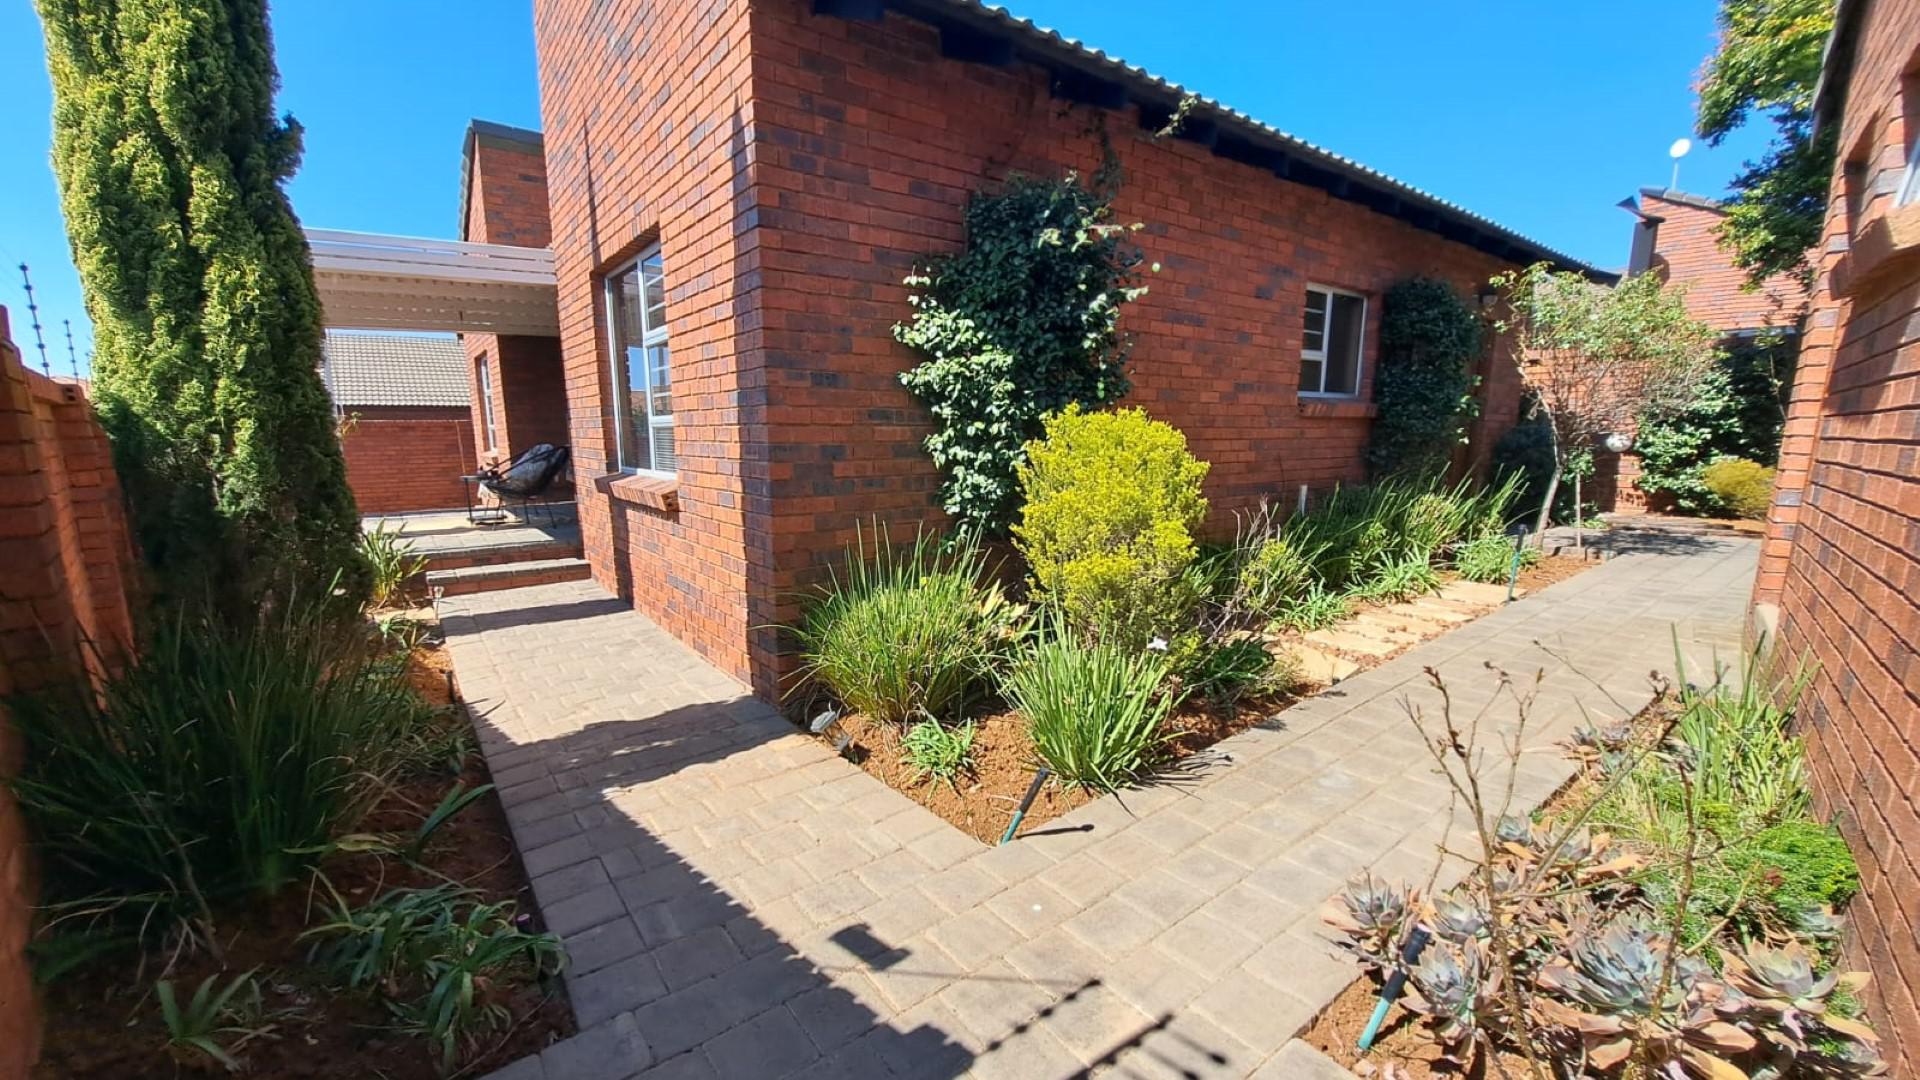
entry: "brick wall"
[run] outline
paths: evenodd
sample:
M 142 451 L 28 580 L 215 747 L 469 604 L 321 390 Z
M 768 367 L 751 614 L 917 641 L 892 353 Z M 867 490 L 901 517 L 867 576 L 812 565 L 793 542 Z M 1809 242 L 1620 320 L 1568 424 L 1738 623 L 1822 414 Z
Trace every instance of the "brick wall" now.
M 106 439 L 79 389 L 27 371 L 9 336 L 6 310 L 0 307 L 0 698 L 81 674 L 96 656 L 80 647 L 90 639 L 109 657 L 131 639 L 128 590 L 132 553 Z M 39 1028 L 24 951 L 35 888 L 22 819 L 0 784 L 0 1078 L 23 1078 L 38 1052 Z M 19 768 L 21 748 L 0 710 L 0 775 Z
M 492 378 L 495 444 L 487 447 L 477 380 L 469 382 L 474 388 L 471 420 L 474 452 L 485 462 L 505 461 L 520 451 L 542 442 L 565 446 L 569 440 L 566 385 L 557 338 L 464 333 L 462 340 L 470 366 L 487 365 Z M 541 134 L 475 122 L 466 146 L 463 240 L 543 248 L 551 243 L 547 173 Z
M 944 60 L 933 28 L 892 14 L 877 24 L 814 16 L 805 0 L 753 4 L 654 2 L 646 19 L 635 4 L 540 0 L 536 15 L 562 338 L 581 478 L 608 471 L 607 371 L 596 278 L 657 238 L 666 263 L 680 449 L 677 514 L 598 494 L 582 498 L 587 553 L 602 583 L 634 596 L 641 609 L 766 694 L 777 666 L 771 625 L 792 613 L 775 602 L 818 578 L 869 515 L 903 523 L 936 516 L 937 474 L 921 447 L 928 419 L 896 377 L 916 360 L 890 333 L 908 309 L 902 279 L 917 263 L 960 244 L 966 198 L 1016 172 L 1050 175 L 1100 164 L 1090 123 L 1104 122 L 1128 176 L 1115 207 L 1119 220 L 1145 223 L 1136 240 L 1162 268 L 1123 320 L 1134 340 L 1132 401 L 1184 430 L 1195 453 L 1209 461 L 1214 530 L 1261 497 L 1362 478 L 1380 293 L 1395 280 L 1418 274 L 1447 278 L 1469 296 L 1507 263 L 1401 221 L 1213 154 L 1195 142 L 1150 139 L 1133 111 L 1063 110 L 1040 69 Z M 1357 402 L 1303 401 L 1297 392 L 1305 286 L 1311 281 L 1369 295 L 1365 385 Z M 1504 357 L 1488 360 L 1488 404 L 1472 452 L 1480 462 L 1517 413 L 1518 378 Z
M 469 410 L 458 406 L 349 406 L 345 411 L 353 418 L 341 437 L 350 485 L 362 514 L 387 514 L 462 507 L 466 502 L 460 476 L 476 471 L 475 443 Z
M 876 23 L 816 17 L 802 0 L 782 0 L 754 7 L 755 175 L 762 181 L 759 238 L 778 591 L 786 594 L 817 578 L 820 563 L 838 559 L 856 523 L 873 514 L 905 521 L 931 514 L 939 476 L 920 446 L 927 417 L 896 377 L 918 357 L 892 339 L 891 327 L 909 311 L 901 279 L 915 264 L 962 243 L 965 202 L 1014 174 L 1089 173 L 1100 165 L 1100 144 L 1089 128 L 1103 123 L 1126 175 L 1115 203 L 1116 221 L 1145 224 L 1134 239 L 1161 271 L 1146 277 L 1149 293 L 1126 309 L 1122 325 L 1133 338 L 1131 403 L 1183 430 L 1195 455 L 1212 463 L 1207 482 L 1213 532 L 1231 532 L 1232 513 L 1271 495 L 1290 503 L 1301 483 L 1317 489 L 1363 478 L 1381 295 L 1390 284 L 1414 274 L 1445 278 L 1469 298 L 1506 263 L 1327 193 L 1215 155 L 1196 141 L 1152 138 L 1134 110 L 1064 109 L 1039 69 L 943 59 L 936 29 L 894 14 Z M 1305 400 L 1297 393 L 1305 290 L 1309 282 L 1368 296 L 1364 382 L 1357 401 Z M 1495 402 L 1484 425 L 1510 424 L 1517 405 L 1518 374 L 1503 356 L 1487 363 Z
M 751 628 L 774 619 L 765 601 L 772 562 L 757 234 L 753 226 L 762 201 L 751 168 L 757 105 L 751 100 L 748 5 L 718 0 L 536 0 L 535 21 L 561 332 L 584 547 L 597 579 L 718 665 L 743 679 L 749 676 L 747 643 Z M 599 283 L 603 276 L 656 240 L 662 244 L 666 266 L 680 471 L 672 510 L 645 491 L 619 498 L 592 482 L 613 470 L 613 440 Z
M 1821 123 L 1839 126 L 1840 147 L 1809 323 L 1794 384 L 1775 497 L 1755 595 L 1762 625 L 1777 619 L 1779 641 L 1790 656 L 1806 655 L 1820 666 L 1802 709 L 1819 807 L 1836 817 L 1862 867 L 1863 897 L 1852 908 L 1851 960 L 1875 973 L 1868 1001 L 1897 1076 L 1913 1076 L 1920 1058 L 1920 807 L 1920 458 L 1920 203 L 1892 206 L 1911 140 L 1920 134 L 1920 0 L 1881 0 L 1849 8 L 1856 21 L 1835 54 L 1852 57 L 1851 69 L 1828 72 L 1844 96 L 1844 113 L 1823 112 Z
M 1773 327 L 1795 327 L 1807 301 L 1806 287 L 1788 274 L 1768 278 L 1758 290 L 1747 290 L 1745 270 L 1735 267 L 1729 255 L 1720 247 L 1717 230 L 1726 213 L 1692 196 L 1677 197 L 1652 190 L 1642 190 L 1640 201 L 1642 213 L 1663 219 L 1656 230 L 1652 268 L 1668 281 L 1687 285 L 1686 306 L 1691 317 L 1728 332 Z

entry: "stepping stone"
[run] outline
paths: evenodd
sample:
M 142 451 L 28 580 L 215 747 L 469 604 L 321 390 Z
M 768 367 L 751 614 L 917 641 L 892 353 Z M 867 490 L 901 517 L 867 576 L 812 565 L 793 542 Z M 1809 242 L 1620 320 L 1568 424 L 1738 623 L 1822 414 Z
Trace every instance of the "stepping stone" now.
M 1447 583 L 1438 594 L 1441 599 L 1482 607 L 1497 607 L 1507 600 L 1506 585 L 1459 580 Z
M 1395 652 L 1401 646 L 1342 628 L 1331 628 L 1313 631 L 1305 635 L 1305 640 L 1311 644 L 1366 656 L 1383 657 Z
M 1357 672 L 1360 667 L 1351 660 L 1302 645 L 1295 645 L 1289 650 L 1297 663 L 1297 670 L 1301 679 L 1307 682 L 1324 685 L 1333 685 Z
M 1333 629 L 1355 633 L 1393 644 L 1415 644 L 1424 639 L 1420 633 L 1373 612 L 1369 612 L 1336 625 Z
M 1438 634 L 1447 629 L 1446 625 L 1428 621 L 1394 609 L 1390 608 L 1365 612 L 1355 620 L 1370 632 L 1376 627 L 1392 634 L 1408 635 L 1410 641 L 1419 641 Z
M 1471 621 L 1483 613 L 1485 609 L 1440 600 L 1432 596 L 1410 602 L 1405 606 L 1413 617 L 1429 622 L 1451 626 Z

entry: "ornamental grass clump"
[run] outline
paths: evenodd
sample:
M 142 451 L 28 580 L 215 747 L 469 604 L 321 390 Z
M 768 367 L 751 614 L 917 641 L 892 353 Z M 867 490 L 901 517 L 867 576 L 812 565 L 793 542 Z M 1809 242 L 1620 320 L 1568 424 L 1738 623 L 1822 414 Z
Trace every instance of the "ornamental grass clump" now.
M 1089 414 L 1072 405 L 1045 421 L 1045 437 L 1027 446 L 1028 461 L 1018 470 L 1025 501 L 1013 537 L 1031 569 L 1036 595 L 1057 608 L 1071 632 L 1132 654 L 1158 638 L 1180 645 L 1193 636 L 1193 613 L 1199 598 L 1188 572 L 1198 553 L 1193 533 L 1208 508 L 1201 487 L 1210 466 L 1188 453 L 1185 436 L 1139 409 Z
M 363 628 L 311 607 L 295 606 L 242 627 L 179 615 L 155 626 L 143 651 L 94 695 L 83 691 L 18 698 L 7 704 L 27 744 L 24 770 L 10 783 L 36 837 L 36 847 L 49 878 L 55 916 L 117 914 L 143 935 L 178 929 L 209 945 L 215 922 L 225 907 L 302 882 L 328 841 L 354 825 L 402 763 L 404 738 L 429 716 L 400 666 L 381 662 Z
M 1165 690 L 1170 666 L 1159 653 L 1125 649 L 1109 640 L 1084 641 L 1056 621 L 1053 633 L 1031 645 L 1011 668 L 1003 685 L 1006 698 L 1027 720 L 1036 754 L 1063 783 L 1111 792 L 1154 767 L 1172 736 L 1168 723 L 1178 699 Z
M 958 719 L 971 695 L 993 676 L 1025 628 L 1025 608 L 1008 600 L 994 580 L 984 549 L 969 536 L 959 536 L 943 547 L 938 538 L 921 531 L 909 545 L 895 545 L 876 522 L 869 541 L 859 534 L 841 569 L 821 588 L 793 633 L 800 643 L 802 685 L 818 684 L 849 710 L 883 723 L 903 724 L 916 715 L 947 721 Z

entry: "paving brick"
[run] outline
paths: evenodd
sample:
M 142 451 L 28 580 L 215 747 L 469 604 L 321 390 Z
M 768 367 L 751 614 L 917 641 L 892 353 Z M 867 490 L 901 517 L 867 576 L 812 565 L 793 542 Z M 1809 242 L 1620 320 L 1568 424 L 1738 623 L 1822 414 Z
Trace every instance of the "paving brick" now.
M 774 1078 L 802 1068 L 818 1056 L 819 1052 L 790 1011 L 783 1005 L 768 1010 L 727 1031 L 706 1044 L 705 1052 L 715 1071 L 722 1077 L 760 1076 Z
M 1311 1045 L 1300 1039 L 1291 1039 L 1253 1074 L 1256 1080 L 1352 1080 L 1353 1074 Z
M 546 1077 L 572 1080 L 626 1080 L 648 1067 L 653 1059 L 648 1042 L 633 1015 L 629 1013 L 583 1029 L 579 1033 L 544 1050 L 540 1056 Z
M 645 947 L 636 928 L 630 920 L 613 920 L 566 937 L 563 941 L 569 963 L 569 970 L 578 974 L 588 974 L 612 963 L 639 954 Z
M 743 962 L 746 958 L 723 926 L 712 926 L 668 942 L 653 950 L 650 955 L 667 989 L 676 990 L 717 974 Z
M 668 990 L 651 956 L 642 954 L 615 961 L 589 973 L 569 974 L 566 979 L 569 998 L 579 1022 L 583 1027 L 595 1025 L 660 998 Z
M 926 936 L 933 941 L 965 971 L 976 971 L 1000 959 L 1008 949 L 1022 940 L 1022 936 L 986 907 L 977 907 L 938 923 L 926 932 Z
M 1317 1007 L 1275 988 L 1243 970 L 1236 970 L 1216 981 L 1192 1003 L 1192 1008 L 1236 1040 L 1249 1047 L 1262 1057 L 1272 1052 L 1303 1029 L 1310 1021 Z

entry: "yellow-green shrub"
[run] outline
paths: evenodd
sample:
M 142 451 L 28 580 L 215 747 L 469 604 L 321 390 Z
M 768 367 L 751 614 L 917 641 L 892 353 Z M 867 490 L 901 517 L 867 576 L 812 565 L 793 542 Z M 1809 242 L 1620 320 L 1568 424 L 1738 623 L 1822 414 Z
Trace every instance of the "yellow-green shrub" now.
M 1739 517 L 1758 520 L 1766 517 L 1771 500 L 1776 470 L 1749 460 L 1730 458 L 1712 463 L 1701 472 L 1702 482 L 1729 511 Z
M 1029 444 L 1019 477 L 1025 501 L 1013 534 L 1031 569 L 1037 593 L 1057 605 L 1075 631 L 1130 649 L 1144 647 L 1156 634 L 1173 642 L 1186 631 L 1196 597 L 1185 572 L 1197 554 L 1192 532 L 1207 512 L 1200 486 L 1210 467 L 1189 454 L 1183 433 L 1137 409 L 1089 414 L 1072 405 L 1046 421 L 1044 438 Z

